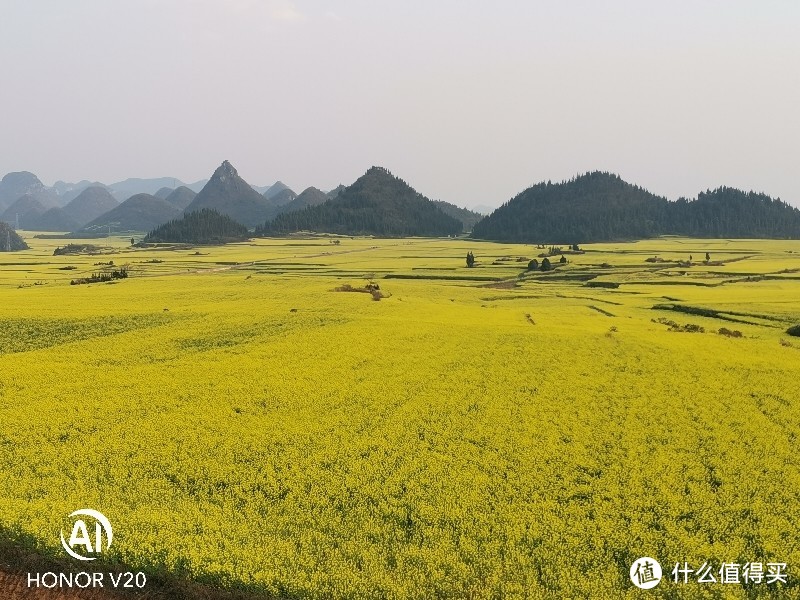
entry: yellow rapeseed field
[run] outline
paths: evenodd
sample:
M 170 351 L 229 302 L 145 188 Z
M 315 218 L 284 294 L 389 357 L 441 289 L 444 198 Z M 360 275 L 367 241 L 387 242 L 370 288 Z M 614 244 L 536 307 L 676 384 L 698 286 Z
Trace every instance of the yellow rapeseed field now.
M 658 239 L 629 243 L 589 245 L 552 273 L 526 272 L 528 261 L 548 249 L 451 239 L 292 238 L 192 249 L 132 249 L 128 237 L 90 241 L 105 253 L 52 256 L 65 241 L 25 237 L 33 250 L 0 255 L 0 522 L 4 535 L 35 540 L 40 551 L 60 556 L 59 518 L 85 505 L 101 510 L 114 524 L 113 559 L 150 573 L 164 570 L 196 580 L 291 598 L 800 598 L 800 339 L 785 332 L 800 321 L 800 241 Z M 698 568 L 704 563 L 787 563 L 788 584 L 675 584 L 669 571 L 685 562 Z M 636 589 L 629 579 L 630 565 L 641 556 L 656 557 L 664 569 L 664 582 L 648 592 Z M 70 281 L 109 268 L 107 261 L 130 268 L 130 277 L 108 284 L 70 285 Z M 376 282 L 385 298 L 334 290 Z M 471 249 L 479 264 L 467 270 L 464 258 Z

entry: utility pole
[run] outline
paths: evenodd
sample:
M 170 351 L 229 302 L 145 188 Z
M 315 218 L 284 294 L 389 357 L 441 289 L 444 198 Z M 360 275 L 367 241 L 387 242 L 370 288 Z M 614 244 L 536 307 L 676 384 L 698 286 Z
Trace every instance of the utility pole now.
M 6 249 L 7 253 L 11 251 L 11 244 L 10 231 L 7 230 Z

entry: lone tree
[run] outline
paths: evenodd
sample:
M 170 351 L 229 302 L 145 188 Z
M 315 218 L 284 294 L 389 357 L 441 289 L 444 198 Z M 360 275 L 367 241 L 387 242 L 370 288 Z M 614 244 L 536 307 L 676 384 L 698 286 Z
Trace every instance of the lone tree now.
M 562 255 L 559 262 L 561 263 L 559 264 L 566 264 L 567 262 L 567 261 L 566 257 L 562 254 Z
M 469 251 L 466 256 L 466 264 L 468 268 L 472 268 L 474 266 L 475 262 L 475 258 L 472 252 L 470 251 Z
M 539 266 L 539 263 L 537 259 L 532 259 L 528 264 L 528 266 L 527 270 L 530 271 L 538 270 Z
M 552 266 L 551 263 L 547 257 L 544 257 L 542 261 L 541 266 L 541 270 L 543 271 L 547 271 L 552 270 Z
M 705 256 L 705 259 L 707 262 L 710 261 L 710 254 L 707 252 Z

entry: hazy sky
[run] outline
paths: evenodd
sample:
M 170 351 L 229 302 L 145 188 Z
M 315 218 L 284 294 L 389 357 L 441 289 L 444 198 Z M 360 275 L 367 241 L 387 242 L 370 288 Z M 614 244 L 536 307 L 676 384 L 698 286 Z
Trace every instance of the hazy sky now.
M 324 189 L 352 182 L 372 165 L 385 166 L 426 195 L 463 205 L 497 205 L 539 180 L 560 180 L 588 170 L 606 169 L 671 199 L 721 185 L 760 190 L 800 206 L 800 3 L 795 0 L 711 1 L 608 1 L 334 0 L 3 0 L 0 26 L 0 173 L 30 169 L 46 183 L 87 178 L 108 183 L 129 177 L 173 176 L 188 182 L 207 177 L 227 158 L 251 184 L 265 185 L 280 179 L 298 191 L 311 184 Z

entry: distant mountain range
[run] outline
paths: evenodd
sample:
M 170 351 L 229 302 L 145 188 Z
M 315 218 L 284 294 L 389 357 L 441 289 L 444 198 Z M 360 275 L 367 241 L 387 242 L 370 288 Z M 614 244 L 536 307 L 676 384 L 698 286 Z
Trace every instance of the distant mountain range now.
M 442 236 L 458 234 L 464 228 L 460 221 L 444 213 L 435 203 L 418 193 L 405 182 L 381 167 L 372 167 L 354 183 L 340 192 L 336 197 L 318 205 L 310 206 L 298 211 L 282 213 L 256 230 L 259 235 L 278 235 L 304 230 L 351 235 L 402 236 Z
M 699 194 L 696 200 L 681 199 L 673 202 L 624 181 L 617 175 L 604 172 L 591 172 L 561 183 L 540 183 L 524 191 L 475 225 L 472 232 L 474 238 L 507 242 L 540 243 L 580 243 L 648 238 L 667 234 L 700 237 L 766 238 L 800 238 L 800 210 L 763 194 L 747 193 L 730 188 L 723 188 Z
M 23 195 L 30 195 L 41 201 L 46 206 L 65 206 L 88 187 L 104 187 L 119 203 L 137 194 L 144 193 L 163 198 L 176 188 L 185 187 L 197 194 L 206 184 L 207 179 L 185 184 L 179 179 L 171 177 L 149 178 L 131 178 L 111 184 L 106 184 L 96 181 L 83 180 L 75 183 L 58 181 L 50 187 L 45 186 L 33 173 L 22 171 L 7 174 L 0 183 L 0 214 Z M 260 193 L 274 188 L 278 191 L 286 186 L 279 181 L 272 186 L 252 186 Z
M 38 178 L 33 174 L 29 172 L 13 172 L 5 175 L 0 182 L 0 211 L 4 211 L 22 197 L 25 196 L 38 201 L 45 207 L 49 207 L 57 205 L 58 194 L 54 191 L 44 186 Z
M 29 231 L 71 231 L 73 236 L 150 231 L 185 214 L 210 209 L 264 235 L 279 235 L 305 230 L 353 235 L 400 236 L 442 236 L 469 232 L 473 238 L 506 242 L 541 243 L 582 243 L 645 238 L 668 234 L 698 237 L 763 238 L 800 238 L 800 210 L 763 194 L 723 187 L 698 194 L 697 199 L 670 201 L 607 172 L 591 172 L 560 183 L 543 182 L 528 188 L 484 218 L 477 212 L 442 201 L 431 201 L 381 167 L 374 167 L 350 186 L 341 185 L 327 193 L 311 186 L 298 195 L 281 181 L 261 189 L 246 182 L 228 161 L 224 161 L 210 179 L 183 186 L 177 178 L 129 179 L 109 185 L 84 180 L 76 184 L 60 182 L 48 188 L 32 173 L 23 171 L 6 174 L 0 181 L 0 220 Z
M 0 216 L 0 220 L 4 221 L 16 226 L 18 221 L 20 229 L 39 231 L 72 231 L 82 227 L 91 220 L 116 207 L 118 203 L 104 187 L 91 186 L 86 188 L 75 198 L 63 207 L 55 206 L 45 206 L 41 201 L 30 195 L 24 195 L 16 201 Z M 53 198 L 47 198 L 51 203 Z
M 281 182 L 260 189 L 266 193 L 264 197 L 239 176 L 227 160 L 210 179 L 186 185 L 176 178 L 130 178 L 110 185 L 84 180 L 78 183 L 58 182 L 51 188 L 46 187 L 34 174 L 27 172 L 8 173 L 0 183 L 0 219 L 26 230 L 41 231 L 72 231 L 76 236 L 82 233 L 96 235 L 109 232 L 147 231 L 182 214 L 206 208 L 214 208 L 252 228 L 278 213 L 281 207 L 293 201 L 297 195 Z

